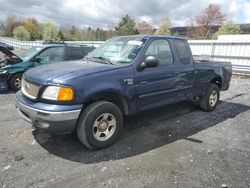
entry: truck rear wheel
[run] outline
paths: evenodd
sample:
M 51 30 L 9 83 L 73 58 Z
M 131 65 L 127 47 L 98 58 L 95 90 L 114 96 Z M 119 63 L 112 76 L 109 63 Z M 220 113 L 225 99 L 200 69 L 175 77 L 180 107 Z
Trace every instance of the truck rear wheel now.
M 203 96 L 200 101 L 200 108 L 205 111 L 213 111 L 217 106 L 219 101 L 220 93 L 219 87 L 215 84 L 210 84 L 207 91 L 206 95 Z
M 91 149 L 99 149 L 107 147 L 113 144 L 119 137 L 123 131 L 123 115 L 119 107 L 114 104 L 110 102 L 104 101 L 98 101 L 89 105 L 81 114 L 78 120 L 76 129 L 77 135 L 81 143 L 87 147 Z
M 9 83 L 10 88 L 14 91 L 17 91 L 21 89 L 21 83 L 22 77 L 22 73 L 18 73 L 16 74 L 15 74 L 10 78 Z

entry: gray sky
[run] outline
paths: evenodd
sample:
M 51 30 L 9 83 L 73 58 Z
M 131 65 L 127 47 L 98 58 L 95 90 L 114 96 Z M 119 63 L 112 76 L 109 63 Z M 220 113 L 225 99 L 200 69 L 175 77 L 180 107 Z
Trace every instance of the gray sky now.
M 150 21 L 154 26 L 158 25 L 163 17 L 169 17 L 171 21 L 172 26 L 184 26 L 188 18 L 193 17 L 198 14 L 211 3 L 221 4 L 223 12 L 227 15 L 227 18 L 232 20 L 237 23 L 250 23 L 250 0 L 186 0 L 139 0 L 141 1 L 135 0 L 0 0 L 0 22 L 3 22 L 7 16 L 12 14 L 22 18 L 31 17 L 35 17 L 41 22 L 51 22 L 59 26 L 70 26 L 74 25 L 80 27 L 85 27 L 89 26 L 106 28 L 108 24 L 117 24 L 122 16 L 128 14 L 138 21 Z

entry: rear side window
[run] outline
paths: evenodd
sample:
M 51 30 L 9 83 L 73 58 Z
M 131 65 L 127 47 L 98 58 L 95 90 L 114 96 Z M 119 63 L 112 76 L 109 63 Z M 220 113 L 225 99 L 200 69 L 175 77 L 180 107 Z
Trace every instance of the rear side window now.
M 177 48 L 177 54 L 181 63 L 181 64 L 186 65 L 190 64 L 191 60 L 191 59 L 188 47 L 185 41 L 181 40 L 175 40 L 176 50 Z

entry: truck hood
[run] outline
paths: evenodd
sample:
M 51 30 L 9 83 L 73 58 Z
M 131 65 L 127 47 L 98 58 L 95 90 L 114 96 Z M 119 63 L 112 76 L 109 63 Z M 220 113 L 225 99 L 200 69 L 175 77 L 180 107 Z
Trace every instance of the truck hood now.
M 48 65 L 43 65 L 29 70 L 24 73 L 24 78 L 30 81 L 41 85 L 47 83 L 63 84 L 67 84 L 67 80 L 73 79 L 78 77 L 81 76 L 90 75 L 96 73 L 118 68 L 118 66 L 105 64 L 100 63 L 86 60 L 77 60 L 79 61 L 74 61 L 60 62 Z

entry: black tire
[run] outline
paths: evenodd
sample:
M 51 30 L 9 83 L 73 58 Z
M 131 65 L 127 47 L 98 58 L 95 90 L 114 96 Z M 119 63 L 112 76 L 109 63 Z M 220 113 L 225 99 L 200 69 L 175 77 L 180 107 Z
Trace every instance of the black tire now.
M 21 85 L 22 73 L 16 73 L 18 74 L 14 74 L 9 80 L 9 84 L 10 88 L 14 91 L 17 91 L 21 89 Z M 19 85 L 18 83 L 19 81 Z
M 215 110 L 218 104 L 220 96 L 220 92 L 219 87 L 215 84 L 210 84 L 208 88 L 207 93 L 203 96 L 201 97 L 200 104 L 200 108 L 205 111 L 211 111 Z M 214 97 L 214 101 L 212 101 L 210 100 L 210 96 L 213 96 Z
M 123 131 L 123 115 L 119 107 L 116 105 L 110 102 L 104 101 L 98 101 L 89 105 L 86 109 L 82 111 L 77 123 L 76 131 L 79 139 L 82 144 L 91 149 L 99 149 L 107 147 L 113 144 L 120 136 Z M 103 130 L 99 130 L 99 125 L 100 127 L 101 122 L 105 122 L 112 121 L 112 119 L 114 120 L 115 119 L 116 124 L 115 129 L 109 132 L 113 132 L 110 136 L 109 138 L 104 134 L 109 128 L 109 123 L 106 123 L 107 127 L 104 133 L 102 133 Z M 111 118 L 111 120 L 99 120 L 101 118 L 105 119 L 104 118 L 103 114 L 109 114 L 111 115 L 107 118 Z M 96 128 L 96 122 L 98 122 L 98 119 L 100 122 Z M 98 138 L 97 133 L 101 133 L 99 137 Z M 108 139 L 106 140 L 99 140 L 101 139 Z M 101 138 L 102 135 L 103 138 Z

